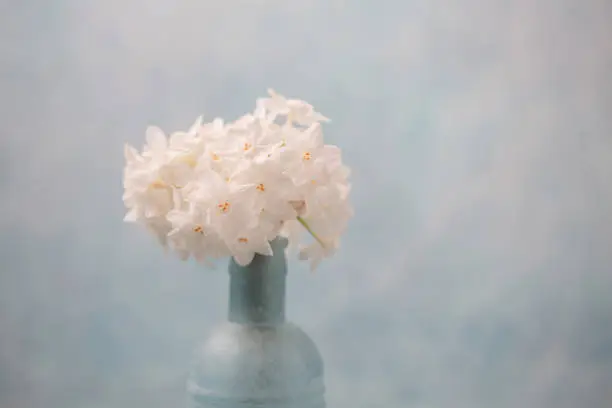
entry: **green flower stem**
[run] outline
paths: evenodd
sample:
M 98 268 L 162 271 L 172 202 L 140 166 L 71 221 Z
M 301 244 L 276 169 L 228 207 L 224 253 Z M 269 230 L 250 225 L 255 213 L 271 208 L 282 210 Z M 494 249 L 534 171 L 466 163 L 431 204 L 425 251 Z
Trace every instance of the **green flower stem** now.
M 300 223 L 317 241 L 323 248 L 325 248 L 325 244 L 324 243 L 314 232 L 303 218 L 299 216 L 297 216 L 297 219 Z

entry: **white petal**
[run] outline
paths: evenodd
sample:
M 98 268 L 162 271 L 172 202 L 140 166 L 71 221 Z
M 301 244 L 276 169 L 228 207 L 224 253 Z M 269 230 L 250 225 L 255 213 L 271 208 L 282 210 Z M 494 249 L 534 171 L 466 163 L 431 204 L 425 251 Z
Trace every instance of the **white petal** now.
M 317 112 L 315 112 L 313 116 L 313 119 L 319 121 L 328 123 L 332 120 L 328 118 L 321 114 Z
M 273 255 L 273 251 L 269 243 L 266 238 L 265 242 L 258 246 L 256 250 L 257 253 L 268 256 L 272 256 Z
M 190 128 L 188 132 L 190 134 L 197 134 L 197 131 L 201 128 L 202 124 L 202 121 L 203 117 L 201 116 L 199 116 Z
M 238 264 L 242 266 L 246 266 L 250 264 L 252 261 L 254 257 L 255 253 L 253 252 L 238 252 L 240 253 L 235 253 L 233 256 L 235 260 Z
M 321 258 L 314 258 L 310 260 L 310 270 L 311 272 L 315 271 L 318 266 L 319 266 L 321 262 Z
M 135 148 L 128 144 L 124 144 L 124 155 L 126 162 L 130 163 L 136 161 L 140 160 L 140 156 L 138 152 Z
M 139 212 L 137 208 L 133 208 L 129 210 L 129 211 L 125 216 L 123 220 L 126 222 L 135 222 L 139 220 L 140 216 Z
M 149 126 L 146 131 L 146 140 L 149 147 L 151 151 L 157 151 L 165 149 L 167 146 L 167 140 L 165 135 L 163 131 L 159 127 L 153 126 Z
M 189 251 L 185 250 L 175 250 L 182 261 L 187 261 L 190 255 Z

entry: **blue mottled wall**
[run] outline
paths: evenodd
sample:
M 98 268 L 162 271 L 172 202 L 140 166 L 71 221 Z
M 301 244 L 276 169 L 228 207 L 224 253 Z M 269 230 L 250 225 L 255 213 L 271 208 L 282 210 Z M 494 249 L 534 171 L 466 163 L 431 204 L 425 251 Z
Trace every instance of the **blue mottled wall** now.
M 308 100 L 334 121 L 326 129 L 329 141 L 341 145 L 353 170 L 356 215 L 339 254 L 312 276 L 297 262 L 291 264 L 288 312 L 318 343 L 326 361 L 329 407 L 556 408 L 606 408 L 612 396 L 608 383 L 612 377 L 612 73 L 612 4 L 606 0 L 331 1 L 176 1 L 4 0 L 0 5 L 0 408 L 58 407 L 71 408 L 178 406 L 183 399 L 184 374 L 192 347 L 213 323 L 225 317 L 227 281 L 223 266 L 211 272 L 166 256 L 143 230 L 122 223 L 121 180 L 123 142 L 140 145 L 149 122 L 170 130 L 188 127 L 198 114 L 231 118 L 247 111 L 267 87 Z

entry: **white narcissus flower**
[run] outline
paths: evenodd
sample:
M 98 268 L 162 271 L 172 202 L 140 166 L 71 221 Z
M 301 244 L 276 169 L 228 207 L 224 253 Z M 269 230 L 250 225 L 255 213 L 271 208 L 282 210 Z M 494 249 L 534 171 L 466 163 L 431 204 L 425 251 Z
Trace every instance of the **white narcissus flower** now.
M 147 128 L 146 135 L 146 141 L 147 143 L 144 147 L 142 155 L 144 157 L 150 158 L 154 162 L 161 163 L 166 159 L 168 152 L 167 148 L 168 146 L 168 142 L 166 136 L 162 130 L 157 127 L 151 126 Z
M 276 120 L 278 116 L 285 116 L 289 123 L 305 126 L 311 125 L 313 123 L 322 121 L 326 122 L 330 120 L 314 110 L 313 106 L 304 101 L 296 99 L 288 99 L 283 96 L 278 94 L 274 90 L 270 89 L 268 91 L 270 98 L 260 98 L 257 102 L 257 109 L 268 111 L 269 117 L 272 121 Z
M 133 147 L 126 145 L 124 150 L 127 163 L 124 172 L 124 192 L 123 199 L 125 204 L 129 211 L 125 218 L 126 221 L 136 221 L 148 218 L 152 218 L 165 215 L 172 207 L 172 188 L 166 181 L 161 178 L 161 170 L 166 163 L 166 158 L 157 156 L 153 157 L 141 156 Z
M 207 222 L 205 213 L 193 205 L 191 208 L 184 210 L 174 209 L 168 213 L 167 218 L 173 228 L 168 234 L 168 240 L 169 244 L 183 260 L 193 256 L 198 262 L 207 262 L 209 258 L 214 258 L 231 255 L 228 248 L 219 236 L 210 226 Z
M 194 123 L 187 132 L 180 131 L 174 132 L 170 137 L 169 143 L 169 147 L 173 149 L 181 151 L 182 150 L 186 153 L 192 153 L 192 150 L 196 149 L 196 146 L 200 144 L 202 138 L 199 137 L 199 133 L 202 127 L 202 117 L 198 117 Z
M 297 197 L 296 189 L 290 179 L 281 173 L 280 165 L 275 160 L 267 160 L 263 161 L 253 161 L 249 166 L 245 166 L 232 177 L 232 181 L 244 187 L 245 199 L 252 204 L 254 211 L 261 211 L 266 217 L 271 216 L 278 220 L 295 219 L 297 214 L 290 201 Z
M 314 242 L 307 246 L 302 246 L 298 256 L 300 260 L 308 260 L 310 263 L 310 268 L 313 272 L 323 259 L 329 257 L 333 255 L 337 249 L 339 245 L 338 239 L 336 238 L 332 240 L 322 240 L 322 242 Z
M 288 237 L 288 249 L 301 249 L 299 257 L 310 261 L 314 269 L 322 258 L 332 255 L 339 244 L 339 239 L 353 213 L 348 198 L 350 192 L 349 171 L 342 161 L 340 148 L 324 143 L 321 122 L 329 121 L 305 101 L 286 98 L 270 90 L 270 97 L 258 99 L 254 111 L 228 123 L 219 118 L 204 124 L 199 117 L 188 130 L 171 133 L 169 139 L 158 127 L 148 127 L 146 134 L 146 144 L 141 153 L 129 145 L 125 146 L 124 193 L 123 198 L 128 212 L 124 220 L 142 223 L 155 234 L 163 245 L 177 253 L 181 259 L 193 258 L 203 263 L 220 257 L 233 256 L 240 265 L 248 265 L 256 254 L 271 255 L 270 241 L 279 236 Z M 304 248 L 301 238 L 309 234 L 316 240 Z
M 238 264 L 245 266 L 251 262 L 256 253 L 258 254 L 271 256 L 273 253 L 269 242 L 276 237 L 271 233 L 272 229 L 263 225 L 257 225 L 257 226 L 241 228 L 238 233 L 232 236 L 232 238 L 226 240 L 227 245 Z
M 257 222 L 253 208 L 246 200 L 246 187 L 233 182 L 229 179 L 215 172 L 200 172 L 198 176 L 199 181 L 191 193 L 189 199 L 198 207 L 207 211 L 207 221 L 222 239 L 227 240 L 232 240 L 239 229 L 246 225 L 247 227 L 255 226 Z

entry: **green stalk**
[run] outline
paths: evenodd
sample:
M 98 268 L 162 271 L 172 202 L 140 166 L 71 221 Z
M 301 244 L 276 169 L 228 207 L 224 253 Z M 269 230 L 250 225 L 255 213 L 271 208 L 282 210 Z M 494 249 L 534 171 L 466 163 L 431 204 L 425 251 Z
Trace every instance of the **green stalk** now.
M 297 219 L 300 223 L 315 239 L 323 248 L 325 248 L 325 244 L 324 243 L 314 232 L 308 224 L 302 217 L 298 216 L 297 215 Z

